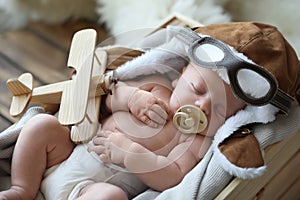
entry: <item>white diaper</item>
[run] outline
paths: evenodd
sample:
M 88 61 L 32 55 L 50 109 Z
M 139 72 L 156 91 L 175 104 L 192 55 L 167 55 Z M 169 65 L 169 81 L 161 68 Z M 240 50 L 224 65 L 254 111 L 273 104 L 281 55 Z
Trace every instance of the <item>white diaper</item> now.
M 69 199 L 69 195 L 73 190 L 80 191 L 77 187 L 78 186 L 84 187 L 86 185 L 82 184 L 87 181 L 92 182 L 104 182 L 108 178 L 115 174 L 117 171 L 113 169 L 108 167 L 102 163 L 94 152 L 90 153 L 87 150 L 87 144 L 81 144 L 76 146 L 74 150 L 68 159 L 64 161 L 60 164 L 50 168 L 45 172 L 43 180 L 41 184 L 41 190 L 47 200 L 64 200 Z

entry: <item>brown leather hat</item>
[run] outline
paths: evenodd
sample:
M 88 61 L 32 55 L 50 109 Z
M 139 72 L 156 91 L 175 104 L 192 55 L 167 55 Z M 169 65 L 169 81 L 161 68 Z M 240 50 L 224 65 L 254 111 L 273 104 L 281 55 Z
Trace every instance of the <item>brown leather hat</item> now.
M 278 30 L 276 27 L 266 24 L 251 22 L 234 22 L 236 23 L 220 24 L 214 24 L 201 27 L 195 29 L 196 32 L 216 38 L 228 44 L 236 49 L 237 51 L 242 53 L 259 65 L 263 67 L 274 75 L 278 82 L 279 88 L 297 99 L 300 104 L 300 63 L 296 54 L 292 47 Z

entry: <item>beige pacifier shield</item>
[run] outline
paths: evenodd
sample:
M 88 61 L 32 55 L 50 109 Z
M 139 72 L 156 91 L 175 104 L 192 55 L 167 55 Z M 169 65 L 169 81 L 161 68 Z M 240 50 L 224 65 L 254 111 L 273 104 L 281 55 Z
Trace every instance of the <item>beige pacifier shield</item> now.
M 206 116 L 203 111 L 199 108 L 193 105 L 184 105 L 178 109 L 173 117 L 173 122 L 176 128 L 183 133 L 188 134 L 194 133 L 195 134 L 202 132 L 206 127 L 207 125 L 207 120 Z

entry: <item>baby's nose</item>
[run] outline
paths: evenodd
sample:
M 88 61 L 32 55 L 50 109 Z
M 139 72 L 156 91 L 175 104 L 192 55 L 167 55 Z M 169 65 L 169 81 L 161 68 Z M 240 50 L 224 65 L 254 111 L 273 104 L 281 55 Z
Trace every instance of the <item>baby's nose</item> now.
M 206 115 L 209 115 L 210 114 L 211 106 L 211 102 L 209 98 L 202 98 L 200 99 L 199 99 L 195 101 L 195 105 L 199 107 Z

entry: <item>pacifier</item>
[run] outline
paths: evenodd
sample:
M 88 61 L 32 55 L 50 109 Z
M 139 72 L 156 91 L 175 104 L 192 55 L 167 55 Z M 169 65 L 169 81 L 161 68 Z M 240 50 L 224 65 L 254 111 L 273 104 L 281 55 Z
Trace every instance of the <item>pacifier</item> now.
M 205 114 L 201 109 L 196 106 L 192 105 L 186 105 L 182 106 L 178 109 L 173 117 L 173 123 L 178 130 L 185 134 L 192 134 L 192 133 L 196 134 L 201 132 L 206 128 L 207 124 L 207 119 Z

